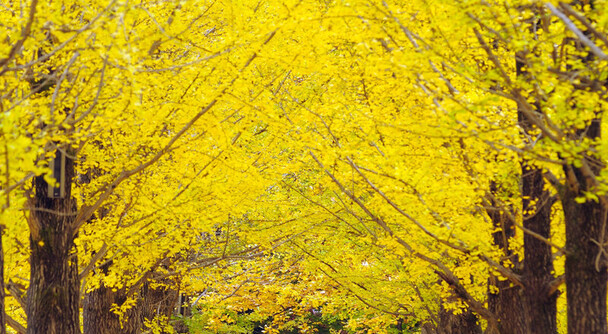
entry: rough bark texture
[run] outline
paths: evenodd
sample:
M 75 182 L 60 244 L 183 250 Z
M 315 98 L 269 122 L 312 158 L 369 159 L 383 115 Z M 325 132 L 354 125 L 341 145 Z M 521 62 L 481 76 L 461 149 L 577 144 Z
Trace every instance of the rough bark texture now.
M 524 158 L 521 163 L 521 187 L 523 226 L 528 231 L 524 231 L 524 254 L 522 280 L 524 287 L 522 295 L 522 307 L 525 323 L 525 330 L 513 333 L 545 333 L 550 334 L 557 333 L 557 324 L 556 320 L 557 310 L 557 294 L 551 291 L 551 285 L 554 279 L 552 253 L 551 246 L 538 237 L 549 239 L 551 235 L 551 208 L 554 202 L 550 192 L 546 190 L 544 178 L 542 170 Z M 518 108 L 518 123 L 525 138 L 536 138 L 535 128 L 530 117 L 531 112 L 541 119 L 543 117 L 541 108 L 539 104 L 534 104 L 535 110 L 526 112 L 520 104 Z M 516 72 L 518 76 L 526 77 L 525 67 L 526 55 L 521 53 L 516 56 Z
M 437 332 L 435 326 L 429 323 L 426 323 L 422 324 L 420 331 L 421 334 L 436 334 Z
M 528 233 L 524 233 L 524 260 L 522 264 L 509 248 L 509 242 L 515 235 L 515 226 L 509 215 L 504 212 L 507 208 L 499 209 L 498 204 L 490 200 L 491 205 L 488 209 L 488 213 L 496 230 L 493 234 L 493 241 L 503 252 L 505 259 L 510 259 L 514 266 L 512 270 L 521 276 L 522 287 L 516 286 L 508 281 L 502 281 L 495 277 L 490 278 L 490 284 L 498 289 L 489 292 L 488 301 L 488 309 L 499 318 L 498 328 L 489 328 L 487 333 L 515 333 L 557 333 L 556 316 L 557 307 L 556 302 L 557 294 L 551 293 L 550 286 L 554 279 L 552 274 L 553 268 L 551 246 Z M 550 238 L 550 217 L 552 201 L 550 194 L 545 188 L 542 171 L 535 167 L 529 165 L 523 160 L 521 177 L 523 205 L 523 224 L 526 229 L 546 238 Z M 496 185 L 492 185 L 491 193 L 497 193 Z
M 76 203 L 71 197 L 71 192 L 68 185 L 65 198 L 49 198 L 47 194 L 48 186 L 42 175 L 34 178 L 34 187 L 35 193 L 30 202 L 30 240 L 31 248 L 30 263 L 31 267 L 30 282 L 27 294 L 27 334 L 75 334 L 80 332 L 79 319 L 79 283 L 76 252 L 74 245 L 74 222 L 76 210 Z M 67 159 L 66 166 L 66 180 L 71 180 L 74 175 L 74 168 L 72 159 Z
M 593 190 L 589 175 L 585 175 L 581 169 L 571 165 L 565 165 L 564 170 L 567 182 L 562 198 L 566 227 L 566 247 L 567 251 L 565 267 L 567 292 L 568 318 L 568 334 L 597 333 L 608 333 L 606 315 L 607 309 L 606 300 L 608 276 L 605 257 L 600 256 L 600 244 L 605 248 L 606 240 L 606 208 L 604 203 L 591 200 L 581 203 L 576 202 L 577 197 L 583 196 L 585 192 Z M 590 138 L 601 138 L 600 120 L 596 119 L 580 134 Z M 603 166 L 595 164 L 592 157 L 586 157 L 593 175 L 598 175 Z
M 443 308 L 443 305 L 439 312 L 439 318 L 440 322 L 436 332 L 438 334 L 481 334 L 482 332 L 481 328 L 478 323 L 478 317 L 469 310 L 467 310 L 459 314 L 455 314 Z
M 584 153 L 582 166 L 575 164 L 567 159 L 563 159 L 563 168 L 566 182 L 561 197 L 566 227 L 566 259 L 565 268 L 568 316 L 568 334 L 599 333 L 608 333 L 608 328 L 606 316 L 607 312 L 606 302 L 608 275 L 606 264 L 607 227 L 608 199 L 604 194 L 599 200 L 588 200 L 583 203 L 576 203 L 576 197 L 584 197 L 585 193 L 596 191 L 594 183 L 605 167 L 603 158 L 595 154 L 593 148 Z M 574 143 L 582 142 L 586 139 L 597 142 L 601 139 L 601 123 L 604 110 L 597 109 L 593 118 L 584 129 L 569 129 L 568 140 Z M 600 70 L 593 64 L 598 58 L 581 43 L 574 42 L 573 46 L 579 51 L 579 55 L 574 54 L 570 58 L 587 63 L 597 74 Z M 586 16 L 586 12 L 595 8 L 595 0 L 575 1 L 570 3 L 580 13 Z M 605 94 L 601 92 L 608 84 L 606 80 L 596 80 L 592 86 L 576 89 L 600 92 L 599 97 L 605 99 Z M 590 40 L 597 41 L 597 37 L 588 30 L 582 31 Z M 564 46 L 573 41 L 564 39 Z M 578 69 L 568 68 L 573 74 Z M 573 97 L 572 105 L 576 103 L 577 98 Z
M 143 306 L 142 315 L 144 319 L 152 320 L 157 316 L 163 316 L 170 319 L 173 314 L 174 310 L 179 298 L 179 292 L 175 289 L 163 286 L 158 286 L 153 288 L 148 284 L 144 284 L 142 291 Z
M 592 240 L 597 240 L 600 235 L 605 216 L 605 211 L 598 203 L 590 202 L 579 204 L 573 200 L 580 194 L 572 189 L 568 189 L 563 197 L 563 203 L 566 220 L 566 247 L 568 252 L 565 266 L 566 276 L 568 315 L 568 334 L 601 333 L 607 333 L 606 312 L 606 297 L 608 276 L 605 265 L 601 262 L 597 268 L 595 262 L 599 252 L 599 248 Z
M 440 299 L 439 302 L 439 310 L 437 316 L 437 323 L 436 334 L 455 334 L 459 333 L 468 334 L 481 334 L 482 332 L 477 315 L 471 311 L 471 307 L 467 307 L 467 309 L 457 314 L 445 308 L 445 304 L 452 303 L 460 300 L 466 303 L 470 297 L 466 296 L 466 291 L 456 286 L 452 280 L 441 272 L 436 271 L 439 277 L 446 283 L 452 287 L 451 295 L 446 300 Z
M 552 250 L 550 245 L 529 233 L 524 233 L 524 264 L 522 281 L 525 287 L 523 309 L 526 321 L 526 326 L 530 334 L 557 333 L 557 324 L 556 320 L 557 310 L 557 294 L 550 291 L 551 284 L 554 279 L 553 272 Z M 522 182 L 523 224 L 525 228 L 547 239 L 550 239 L 551 213 L 551 208 L 553 201 L 550 194 L 545 189 L 545 184 L 541 170 L 533 166 L 529 166 L 524 160 L 522 164 Z
M 488 309 L 499 318 L 498 328 L 488 328 L 485 334 L 491 334 L 526 333 L 527 328 L 524 319 L 522 304 L 522 291 L 520 287 L 514 286 L 508 281 L 495 280 L 491 284 L 497 287 L 497 292 L 490 292 L 488 298 Z
M 110 288 L 103 286 L 85 294 L 83 302 L 83 330 L 85 334 L 112 334 L 116 333 L 129 334 L 137 334 L 143 326 L 142 320 L 137 306 L 128 310 L 124 320 L 121 325 L 120 317 L 110 310 L 113 304 L 122 305 L 126 300 L 126 295 L 123 289 L 114 291 Z
M 136 295 L 137 301 L 133 307 L 127 311 L 122 320 L 115 314 L 111 310 L 112 304 L 121 305 L 127 300 L 127 294 L 124 289 L 115 291 L 110 288 L 103 286 L 86 294 L 84 298 L 83 307 L 83 324 L 84 334 L 113 334 L 117 333 L 126 334 L 140 334 L 144 328 L 145 320 L 151 320 L 160 315 L 171 318 L 179 297 L 179 293 L 175 290 L 170 288 L 162 287 L 151 288 L 149 283 L 144 283 Z

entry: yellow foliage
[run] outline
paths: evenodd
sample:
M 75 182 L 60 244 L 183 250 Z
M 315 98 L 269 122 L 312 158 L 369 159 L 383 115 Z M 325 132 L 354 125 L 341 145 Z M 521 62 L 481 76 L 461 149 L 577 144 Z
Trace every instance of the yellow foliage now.
M 456 313 L 487 303 L 488 276 L 510 279 L 525 255 L 522 224 L 540 203 L 520 196 L 521 160 L 565 180 L 562 165 L 580 168 L 592 157 L 604 166 L 608 145 L 600 138 L 571 138 L 594 122 L 606 107 L 605 88 L 592 89 L 589 83 L 606 81 L 606 60 L 583 61 L 589 52 L 566 40 L 576 37 L 563 21 L 538 16 L 538 1 L 458 2 L 424 1 L 224 1 L 39 1 L 30 22 L 30 5 L 12 1 L 0 7 L 0 185 L 7 279 L 24 283 L 28 273 L 28 197 L 32 196 L 31 178 L 43 174 L 50 185 L 55 183 L 48 165 L 57 150 L 69 151 L 77 163 L 72 188 L 78 207 L 76 249 L 85 292 L 99 288 L 128 289 L 154 273 L 164 277 L 181 277 L 181 288 L 196 295 L 207 291 L 206 303 L 230 304 L 237 312 L 256 308 L 262 315 L 275 315 L 271 333 L 312 307 L 345 312 L 352 306 L 348 327 L 381 333 L 396 317 L 413 317 L 430 322 L 439 299 L 451 299 L 456 285 L 470 296 L 445 304 Z M 490 192 L 501 215 L 509 214 L 518 228 L 504 250 L 492 238 L 503 229 L 494 225 L 487 210 Z M 566 244 L 562 207 L 555 205 L 550 223 L 553 233 L 546 238 L 556 252 Z M 608 191 L 606 172 L 602 169 L 592 190 L 582 192 L 575 201 L 600 203 Z M 543 111 L 541 122 L 523 133 L 517 112 L 531 105 Z M 585 6 L 581 10 L 603 34 L 608 28 L 608 14 Z M 163 318 L 145 323 L 155 333 L 169 330 Z M 219 312 L 210 319 L 209 328 L 233 321 Z M 564 257 L 556 257 L 554 277 L 564 273 Z M 534 31 L 522 28 L 532 21 L 552 23 Z M 516 69 L 515 54 L 527 54 L 527 62 Z M 132 301 L 113 308 L 118 315 L 133 305 Z M 7 313 L 21 316 L 12 300 Z M 304 322 L 299 331 L 312 332 Z

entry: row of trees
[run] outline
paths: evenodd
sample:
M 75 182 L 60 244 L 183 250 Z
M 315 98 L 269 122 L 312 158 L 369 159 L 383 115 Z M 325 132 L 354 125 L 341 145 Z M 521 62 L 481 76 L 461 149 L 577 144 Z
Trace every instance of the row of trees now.
M 603 1 L 550 2 L 520 1 L 432 3 L 425 1 L 394 2 L 182 1 L 85 1 L 70 3 L 44 3 L 34 0 L 27 4 L 9 3 L 1 9 L 3 35 L 0 50 L 2 162 L 2 211 L 4 255 L 7 324 L 19 333 L 79 333 L 93 333 L 137 332 L 163 328 L 181 291 L 240 312 L 254 311 L 280 325 L 289 322 L 288 312 L 302 315 L 314 308 L 348 318 L 350 329 L 380 331 L 390 322 L 421 323 L 425 331 L 482 333 L 606 333 L 606 146 L 601 139 L 606 90 L 606 15 Z

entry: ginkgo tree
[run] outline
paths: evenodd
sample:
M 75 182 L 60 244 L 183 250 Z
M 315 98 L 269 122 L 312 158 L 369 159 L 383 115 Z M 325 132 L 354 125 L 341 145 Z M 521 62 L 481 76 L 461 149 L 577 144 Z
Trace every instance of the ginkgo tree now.
M 296 277 L 338 297 L 345 293 L 357 309 L 389 315 L 361 326 L 379 331 L 388 318 L 426 321 L 427 328 L 476 332 L 558 332 L 558 291 L 566 291 L 568 333 L 606 332 L 606 306 L 604 145 L 600 134 L 605 97 L 606 25 L 605 2 L 475 1 L 444 3 L 429 1 L 179 1 L 78 1 L 61 3 L 33 1 L 25 3 L 9 2 L 0 9 L 2 28 L 0 39 L 2 215 L 10 298 L 9 324 L 18 331 L 32 333 L 76 333 L 80 331 L 80 299 L 85 297 L 84 332 L 122 327 L 130 312 L 154 298 L 145 291 L 172 294 L 180 284 L 194 294 L 216 281 L 213 290 L 222 295 L 234 288 L 233 273 L 244 279 L 244 289 L 233 297 L 241 306 L 267 308 L 259 314 L 278 313 L 277 303 L 296 310 L 323 303 L 328 310 L 349 308 L 299 284 L 286 284 L 275 277 Z M 275 256 L 298 260 L 286 270 L 251 278 L 256 272 L 273 271 Z M 153 324 L 148 313 L 129 329 L 136 332 Z M 250 302 L 257 283 L 264 302 Z M 299 301 L 287 297 L 294 292 L 311 295 Z M 98 325 L 110 319 L 113 327 Z M 27 328 L 19 322 L 27 314 Z
M 548 245 L 553 245 L 548 239 L 552 222 L 561 230 L 565 227 L 565 248 L 555 247 L 565 254 L 565 276 L 568 310 L 568 333 L 606 332 L 606 297 L 604 281 L 606 270 L 602 262 L 603 252 L 602 213 L 605 209 L 602 203 L 602 155 L 599 143 L 603 104 L 603 52 L 595 43 L 602 40 L 603 32 L 594 28 L 594 22 L 602 22 L 601 4 L 590 2 L 550 4 L 539 3 L 513 5 L 506 3 L 501 7 L 486 6 L 483 11 L 466 6 L 463 12 L 472 19 L 470 28 L 474 37 L 473 41 L 486 60 L 475 69 L 456 65 L 445 71 L 465 79 L 472 79 L 485 93 L 479 102 L 472 99 L 463 100 L 453 91 L 441 96 L 447 99 L 446 105 L 457 104 L 466 108 L 453 106 L 448 109 L 464 111 L 464 122 L 457 129 L 478 138 L 500 150 L 509 149 L 516 151 L 522 158 L 521 186 L 524 241 L 523 270 L 520 281 L 527 292 L 524 300 L 532 311 L 545 307 L 544 318 L 552 317 L 551 305 L 555 288 Z M 483 100 L 485 96 L 491 96 L 511 104 L 511 110 L 516 110 L 521 142 L 487 137 L 480 130 L 477 108 L 494 106 Z M 564 218 L 555 218 L 551 213 L 551 207 L 559 198 Z M 546 193 L 544 183 L 552 183 L 555 196 Z M 487 123 L 486 131 L 499 124 Z M 545 328 L 555 328 L 546 323 Z M 468 108 L 465 101 L 474 106 Z M 556 277 L 557 284 L 562 280 Z
M 421 267 L 431 265 L 456 297 L 488 321 L 490 329 L 504 332 L 531 331 L 557 331 L 557 289 L 566 282 L 569 333 L 606 332 L 602 218 L 602 156 L 600 136 L 604 88 L 604 52 L 599 45 L 604 40 L 602 3 L 556 4 L 536 2 L 495 4 L 468 2 L 430 8 L 428 3 L 413 4 L 381 3 L 359 3 L 339 8 L 338 19 L 327 25 L 327 43 L 313 46 L 312 59 L 317 59 L 317 67 L 300 55 L 302 69 L 293 70 L 291 82 L 276 101 L 285 113 L 283 124 L 297 124 L 292 134 L 304 159 L 326 173 L 326 189 L 337 192 L 331 208 L 339 208 L 364 226 L 369 223 L 389 235 L 381 249 L 415 258 Z M 552 257 L 566 255 L 565 276 L 553 267 Z M 508 284 L 496 282 L 489 288 L 495 296 L 486 300 L 485 283 L 489 274 Z M 339 34 L 339 23 L 349 27 L 350 35 Z M 327 219 L 340 219 L 331 214 L 340 210 L 328 210 Z M 424 95 L 416 95 L 412 87 L 417 86 Z M 362 234 L 377 237 L 370 228 Z
M 230 118 L 239 112 L 231 100 L 238 99 L 239 86 L 245 84 L 243 77 L 258 53 L 273 38 L 275 29 L 258 20 L 248 23 L 247 15 L 256 16 L 256 11 L 243 12 L 235 3 L 193 2 L 153 2 L 134 4 L 118 1 L 98 2 L 50 3 L 33 1 L 25 5 L 13 2 L 1 11 L 7 34 L 3 42 L 1 69 L 4 92 L 2 99 L 3 134 L 4 138 L 3 194 L 6 198 L 3 222 L 15 219 L 6 238 L 25 244 L 21 231 L 29 229 L 30 247 L 22 252 L 30 256 L 26 308 L 28 333 L 76 333 L 80 331 L 79 319 L 80 279 L 96 271 L 97 261 L 115 266 L 114 273 L 124 270 L 119 281 L 111 275 L 102 275 L 107 288 L 119 288 L 126 282 L 122 275 L 138 277 L 160 259 L 173 256 L 182 249 L 180 245 L 196 238 L 197 231 L 206 230 L 240 208 L 234 206 L 241 198 L 224 189 L 238 189 L 243 195 L 261 188 L 261 184 L 227 174 L 244 172 L 259 156 L 239 152 L 235 144 L 239 130 L 252 128 Z M 60 173 L 49 172 L 49 160 L 56 161 Z M 19 214 L 26 198 L 26 217 Z M 203 191 L 211 184 L 216 187 L 210 194 Z M 98 283 L 84 289 L 99 287 L 99 278 L 88 283 Z M 179 197 L 184 194 L 194 197 L 186 201 Z M 277 24 L 286 18 L 274 17 Z M 153 242 L 162 238 L 165 243 Z M 17 331 L 25 330 L 17 324 Z M 55 194 L 55 188 L 64 189 Z

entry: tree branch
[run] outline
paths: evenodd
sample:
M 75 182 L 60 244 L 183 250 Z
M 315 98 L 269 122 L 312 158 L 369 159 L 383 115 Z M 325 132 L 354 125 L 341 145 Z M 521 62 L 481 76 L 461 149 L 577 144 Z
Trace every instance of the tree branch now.
M 32 0 L 30 5 L 30 9 L 28 19 L 28 21 L 21 34 L 21 39 L 14 44 L 9 52 L 8 57 L 0 60 L 0 66 L 5 68 L 14 58 L 19 50 L 21 49 L 26 39 L 30 36 L 31 32 L 31 28 L 35 17 L 38 0 Z M 5 71 L 4 69 L 0 74 L 1 76 Z
M 546 2 L 545 5 L 553 14 L 562 20 L 568 29 L 576 35 L 583 44 L 589 48 L 592 53 L 602 60 L 608 60 L 608 56 L 592 41 L 581 31 L 576 26 L 567 16 L 554 6 L 550 3 Z
M 19 334 L 25 334 L 27 333 L 27 329 L 22 325 L 14 319 L 7 314 L 5 312 L 6 323 L 12 328 Z

